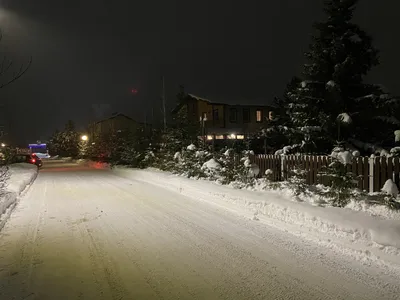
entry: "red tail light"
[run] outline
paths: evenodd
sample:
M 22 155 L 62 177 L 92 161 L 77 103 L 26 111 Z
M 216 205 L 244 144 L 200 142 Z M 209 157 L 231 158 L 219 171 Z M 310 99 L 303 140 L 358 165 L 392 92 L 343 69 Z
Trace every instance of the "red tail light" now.
M 31 162 L 34 163 L 36 162 L 36 159 L 32 159 Z

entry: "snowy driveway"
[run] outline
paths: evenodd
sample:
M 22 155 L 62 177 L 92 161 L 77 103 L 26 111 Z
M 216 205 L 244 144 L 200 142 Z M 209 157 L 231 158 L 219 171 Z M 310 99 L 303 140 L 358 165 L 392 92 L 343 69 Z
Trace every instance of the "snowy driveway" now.
M 18 205 L 12 216 L 0 234 L 0 299 L 52 300 L 57 299 L 108 299 L 112 300 L 149 299 L 379 299 L 399 299 L 399 280 L 386 275 L 379 269 L 364 266 L 336 255 L 296 237 L 252 220 L 241 217 L 212 204 L 201 202 L 150 184 L 117 177 L 111 171 L 63 163 L 54 162 L 48 164 L 40 173 L 36 181 Z

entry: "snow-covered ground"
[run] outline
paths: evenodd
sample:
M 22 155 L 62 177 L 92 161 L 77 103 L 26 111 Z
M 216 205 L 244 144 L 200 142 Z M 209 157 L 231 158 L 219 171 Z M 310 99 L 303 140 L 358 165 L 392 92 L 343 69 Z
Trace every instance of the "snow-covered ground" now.
M 354 258 L 364 264 L 378 264 L 383 268 L 389 271 L 400 274 L 400 219 L 397 219 L 398 214 L 391 214 L 387 211 L 380 211 L 385 218 L 368 214 L 372 209 L 366 211 L 329 207 L 319 207 L 306 202 L 291 201 L 287 195 L 275 192 L 239 190 L 225 186 L 221 186 L 209 181 L 189 179 L 155 170 L 138 170 L 119 167 L 112 169 L 114 173 L 124 177 L 142 181 L 166 188 L 192 198 L 228 209 L 248 218 L 279 228 L 338 252 Z
M 254 213 L 242 208 L 241 199 L 237 199 L 237 204 L 227 201 L 233 192 L 238 196 L 250 193 L 213 185 L 209 182 L 191 181 L 152 171 L 127 171 L 102 169 L 100 165 L 75 165 L 71 163 L 47 162 L 35 182 L 23 197 L 0 235 L 0 299 L 189 299 L 397 299 L 400 292 L 399 274 L 372 262 L 367 266 L 335 251 L 317 245 L 311 241 L 284 231 L 292 230 L 290 222 L 282 228 L 284 222 L 258 214 L 254 219 Z M 270 224 L 265 224 L 263 218 L 271 220 Z
M 0 197 L 0 230 L 2 229 L 16 203 L 18 198 L 23 191 L 29 186 L 36 177 L 38 169 L 35 165 L 27 164 L 21 163 L 23 164 L 14 164 L 9 166 L 9 177 L 7 178 L 6 185 L 4 193 Z

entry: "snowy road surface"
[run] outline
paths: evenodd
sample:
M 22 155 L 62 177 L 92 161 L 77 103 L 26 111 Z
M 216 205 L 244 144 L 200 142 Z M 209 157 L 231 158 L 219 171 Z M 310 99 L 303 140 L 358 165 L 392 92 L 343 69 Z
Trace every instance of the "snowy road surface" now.
M 0 234 L 0 299 L 54 300 L 75 299 L 239 299 L 400 299 L 399 280 L 374 267 L 367 267 L 334 254 L 282 231 L 242 217 L 212 204 L 197 201 L 156 186 L 115 176 L 110 171 L 50 161 L 40 173 L 36 181 L 22 198 L 12 216 Z

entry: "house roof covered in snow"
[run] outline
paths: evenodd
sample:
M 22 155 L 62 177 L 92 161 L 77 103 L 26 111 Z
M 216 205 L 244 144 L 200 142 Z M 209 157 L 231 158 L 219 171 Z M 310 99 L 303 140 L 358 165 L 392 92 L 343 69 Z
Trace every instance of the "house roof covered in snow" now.
M 184 103 L 190 98 L 200 101 L 206 102 L 210 104 L 219 105 L 241 106 L 245 106 L 264 107 L 266 106 L 271 107 L 275 106 L 274 99 L 257 98 L 259 99 L 248 99 L 232 98 L 230 97 L 225 100 L 217 97 L 201 97 L 194 94 L 188 93 L 185 98 L 183 102 L 182 102 L 174 108 L 172 112 L 175 113 L 180 110 Z
M 113 119 L 118 117 L 122 117 L 127 119 L 133 122 L 135 122 L 139 124 L 146 124 L 143 122 L 139 122 L 130 117 L 125 114 L 121 113 L 114 113 L 109 117 L 105 118 L 101 120 L 96 121 L 95 124 L 101 123 L 111 119 Z
M 188 94 L 188 96 L 194 99 L 207 102 L 211 104 L 219 104 L 237 106 L 274 106 L 274 102 L 273 99 L 269 100 L 269 99 L 262 98 L 254 99 L 247 99 L 233 98 L 221 99 L 217 97 L 202 97 L 192 94 Z

